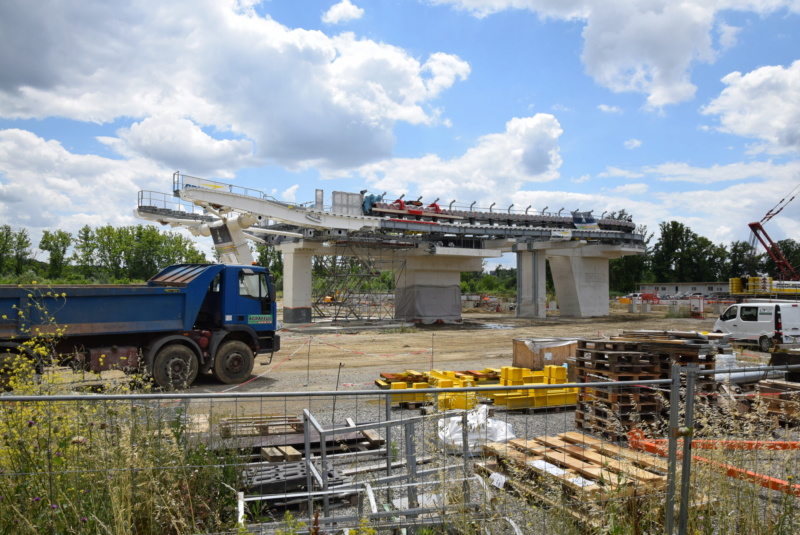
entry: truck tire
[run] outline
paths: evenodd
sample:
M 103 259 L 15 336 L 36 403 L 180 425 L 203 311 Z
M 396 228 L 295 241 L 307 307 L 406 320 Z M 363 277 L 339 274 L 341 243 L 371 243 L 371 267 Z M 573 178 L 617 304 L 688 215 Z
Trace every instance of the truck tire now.
M 172 343 L 161 349 L 156 355 L 153 362 L 153 377 L 157 386 L 167 390 L 174 390 L 188 387 L 193 383 L 198 373 L 198 360 L 196 355 L 190 348 L 178 343 Z
M 214 359 L 212 374 L 216 379 L 225 384 L 241 383 L 251 375 L 254 365 L 254 356 L 253 352 L 249 346 L 243 342 L 239 341 L 228 341 L 221 345 Z
M 759 350 L 762 352 L 769 352 L 773 345 L 772 339 L 766 336 L 760 336 L 758 343 Z

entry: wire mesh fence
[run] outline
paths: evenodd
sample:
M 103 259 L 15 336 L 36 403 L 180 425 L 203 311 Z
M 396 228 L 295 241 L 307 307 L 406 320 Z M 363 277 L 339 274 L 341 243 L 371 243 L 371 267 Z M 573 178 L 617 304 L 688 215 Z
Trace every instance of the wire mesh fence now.
M 703 381 L 714 380 L 709 370 L 692 365 L 673 368 L 671 379 L 588 382 L 558 385 L 557 389 L 575 393 L 576 403 L 557 406 L 542 405 L 555 389 L 545 384 L 434 389 L 288 393 L 0 396 L 0 533 L 401 533 L 543 534 L 548 533 L 731 533 L 794 533 L 800 487 L 793 483 L 798 445 L 790 415 L 795 400 L 778 398 L 765 391 L 738 395 L 724 379 L 708 389 Z

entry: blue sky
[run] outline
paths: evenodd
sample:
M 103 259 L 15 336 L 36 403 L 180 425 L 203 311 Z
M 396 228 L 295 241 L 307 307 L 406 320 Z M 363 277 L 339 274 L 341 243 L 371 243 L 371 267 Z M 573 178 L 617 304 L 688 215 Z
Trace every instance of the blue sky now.
M 719 244 L 748 238 L 747 222 L 758 220 L 800 182 L 800 1 L 778 0 L 383 0 L 303 0 L 139 0 L 123 1 L 5 0 L 0 9 L 0 224 L 28 227 L 36 244 L 43 229 L 61 228 L 75 233 L 82 225 L 132 225 L 138 190 L 170 191 L 173 170 L 261 189 L 287 201 L 310 202 L 317 188 L 330 191 L 368 191 L 466 206 L 542 210 L 628 211 L 652 233 L 661 221 L 677 220 Z M 800 238 L 799 200 L 766 225 L 773 239 Z

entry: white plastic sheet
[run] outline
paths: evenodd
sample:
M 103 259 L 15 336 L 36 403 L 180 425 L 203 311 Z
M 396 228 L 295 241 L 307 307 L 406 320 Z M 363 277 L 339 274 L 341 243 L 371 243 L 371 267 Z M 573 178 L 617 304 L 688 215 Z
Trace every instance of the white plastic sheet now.
M 477 407 L 467 412 L 467 451 L 471 454 L 480 452 L 484 444 L 490 442 L 504 443 L 516 437 L 510 424 L 488 417 L 488 406 L 479 404 Z M 454 453 L 463 453 L 463 421 L 461 415 L 443 419 L 438 422 L 438 437 L 444 449 Z

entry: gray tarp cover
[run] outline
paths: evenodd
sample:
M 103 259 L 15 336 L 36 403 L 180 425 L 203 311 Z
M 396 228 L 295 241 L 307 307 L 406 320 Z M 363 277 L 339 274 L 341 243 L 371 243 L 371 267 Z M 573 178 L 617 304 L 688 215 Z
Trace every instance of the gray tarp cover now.
M 445 321 L 450 320 L 456 320 L 461 318 L 461 291 L 458 285 L 441 286 L 416 285 L 396 289 L 395 304 L 395 319 L 408 320 L 435 321 L 440 319 Z

